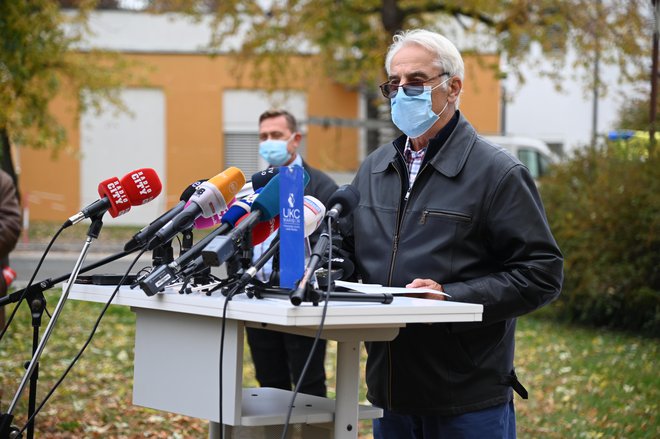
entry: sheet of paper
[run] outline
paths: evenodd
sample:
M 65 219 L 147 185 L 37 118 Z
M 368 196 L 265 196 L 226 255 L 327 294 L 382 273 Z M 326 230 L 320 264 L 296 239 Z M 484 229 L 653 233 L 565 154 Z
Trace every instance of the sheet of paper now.
M 450 295 L 433 289 L 425 288 L 416 288 L 394 287 L 387 287 L 377 284 L 366 284 L 342 281 L 335 281 L 335 285 L 368 294 L 383 293 L 388 293 L 394 295 L 400 295 L 410 293 L 429 293 L 441 295 L 448 297 L 452 297 Z

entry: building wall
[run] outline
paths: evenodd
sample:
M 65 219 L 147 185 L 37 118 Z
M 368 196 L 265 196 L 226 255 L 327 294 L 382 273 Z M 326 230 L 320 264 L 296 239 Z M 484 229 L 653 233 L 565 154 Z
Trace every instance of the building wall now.
M 495 72 L 487 66 L 499 65 L 499 57 L 495 55 L 483 55 L 478 58 L 471 56 L 465 56 L 464 60 L 465 66 L 465 76 L 461 95 L 460 110 L 479 132 L 498 133 L 500 128 L 501 102 L 501 89 L 499 80 L 495 76 Z
M 163 210 L 175 204 L 184 188 L 197 179 L 211 177 L 232 164 L 224 163 L 223 122 L 223 109 L 223 93 L 227 90 L 245 89 L 254 90 L 249 70 L 243 69 L 241 79 L 236 77 L 236 63 L 226 56 L 210 57 L 202 54 L 161 53 L 133 53 L 126 56 L 144 66 L 148 66 L 146 83 L 131 84 L 136 88 L 152 88 L 161 92 L 164 97 L 165 131 L 164 187 L 159 208 Z M 81 127 L 73 92 L 58 97 L 53 103 L 52 111 L 66 128 L 70 146 L 56 157 L 49 152 L 22 148 L 19 155 L 21 187 L 26 196 L 31 219 L 62 222 L 81 208 L 84 204 L 81 187 Z M 328 118 L 359 119 L 360 95 L 326 77 L 312 55 L 292 58 L 291 63 L 308 71 L 304 84 L 299 81 L 286 85 L 285 89 L 303 92 L 307 98 L 307 117 Z M 305 159 L 312 165 L 327 171 L 352 172 L 359 166 L 359 129 L 348 127 L 310 125 L 306 127 L 307 134 Z M 466 76 L 464 90 L 461 100 L 461 109 L 478 130 L 496 132 L 499 126 L 500 87 L 487 63 L 466 58 Z M 139 213 L 138 208 L 128 213 L 123 223 L 146 224 L 154 217 Z M 120 177 L 134 168 L 96 176 L 93 186 L 112 176 Z M 122 169 L 122 157 L 116 156 L 117 163 L 107 163 L 107 169 Z M 259 113 L 254 113 L 254 128 L 256 132 Z M 150 167 L 150 163 L 146 162 L 137 167 Z M 498 57 L 492 56 L 492 62 L 496 62 Z

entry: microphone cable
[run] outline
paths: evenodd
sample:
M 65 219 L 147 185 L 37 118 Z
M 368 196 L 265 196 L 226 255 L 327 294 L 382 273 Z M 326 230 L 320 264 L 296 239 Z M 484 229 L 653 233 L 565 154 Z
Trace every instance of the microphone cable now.
M 219 398 L 218 402 L 219 420 L 219 439 L 223 439 L 224 432 L 223 423 L 223 369 L 224 347 L 226 324 L 226 317 L 228 305 L 229 303 L 237 292 L 237 287 L 231 289 L 225 298 L 225 301 L 223 305 L 220 336 L 219 359 L 219 370 L 218 374 L 219 378 Z M 243 341 L 238 342 L 242 343 Z
M 323 330 L 327 312 L 328 304 L 330 300 L 330 290 L 332 282 L 328 282 L 326 290 L 324 294 L 324 304 L 320 323 L 314 338 L 314 341 L 300 375 L 294 389 L 288 409 L 281 437 L 281 439 L 286 439 L 295 400 L 311 362 L 313 355 L 317 347 L 321 334 Z M 327 226 L 329 241 L 329 243 L 332 243 L 332 229 L 331 225 L 332 217 L 327 217 Z M 332 245 L 328 245 L 328 256 L 329 260 L 328 264 L 328 272 L 331 273 L 332 265 Z
M 111 303 L 121 287 L 126 280 L 129 274 L 139 259 L 146 252 L 146 246 L 138 254 L 126 271 L 103 308 L 92 329 L 86 341 L 61 376 L 45 396 L 44 398 L 30 418 L 19 432 L 17 437 L 20 437 L 27 427 L 33 420 L 63 381 L 70 371 L 80 358 L 90 343 L 102 319 Z
M 4 327 L 0 333 L 0 341 L 1 341 L 19 308 L 21 304 L 24 300 L 30 288 L 31 288 L 35 278 L 39 271 L 44 261 L 52 246 L 61 233 L 65 228 L 64 222 L 51 239 L 40 259 L 29 281 L 27 286 L 24 290 L 21 296 L 8 319 Z M 51 317 L 46 308 L 44 306 L 44 309 L 48 316 Z
M 223 304 L 222 318 L 220 336 L 219 359 L 219 396 L 218 400 L 219 422 L 218 420 L 219 428 L 219 439 L 223 439 L 224 431 L 223 424 L 223 359 L 224 345 L 226 322 L 226 316 L 228 305 L 232 297 L 228 295 L 225 299 L 224 306 Z

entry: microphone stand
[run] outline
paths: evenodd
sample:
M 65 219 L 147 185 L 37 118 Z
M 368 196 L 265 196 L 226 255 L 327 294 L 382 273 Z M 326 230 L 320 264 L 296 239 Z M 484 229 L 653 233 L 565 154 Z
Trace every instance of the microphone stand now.
M 93 239 L 97 239 L 103 225 L 102 214 L 91 217 L 92 223 L 89 227 L 86 240 L 73 270 L 70 274 L 66 290 L 62 294 L 41 340 L 33 351 L 33 355 L 30 361 L 26 366 L 26 371 L 10 405 L 7 413 L 0 414 L 0 439 L 12 439 L 20 437 L 16 428 L 11 426 L 14 411 L 29 379 L 30 380 L 29 403 L 29 418 L 34 414 L 36 398 L 36 387 L 38 376 L 38 362 L 57 320 L 68 297 L 70 291 L 75 280 L 78 276 Z M 38 328 L 40 324 L 41 314 L 45 306 L 45 300 L 41 291 L 35 290 L 34 299 L 31 304 L 33 319 L 33 344 L 38 341 Z M 33 438 L 35 418 L 27 426 L 28 439 Z M 37 319 L 35 309 L 41 310 Z M 41 302 L 34 307 L 34 302 Z
M 259 270 L 270 260 L 279 249 L 279 232 L 271 243 L 269 247 L 257 260 L 254 265 L 246 269 L 242 275 L 228 292 L 222 292 L 229 300 L 242 289 L 246 287 L 254 277 Z
M 43 292 L 53 287 L 57 284 L 69 278 L 71 273 L 52 279 L 50 278 L 39 282 L 28 287 L 17 291 L 9 295 L 0 298 L 0 307 L 13 303 L 19 302 L 23 298 L 25 298 L 31 311 L 33 332 L 32 343 L 32 355 L 36 353 L 39 342 L 39 334 L 42 316 L 46 308 L 47 302 L 43 294 Z M 30 379 L 28 406 L 28 418 L 31 418 L 36 408 L 36 395 L 39 370 L 37 365 Z M 123 251 L 81 268 L 79 274 L 84 273 L 123 257 L 134 251 Z M 27 438 L 32 438 L 34 433 L 34 419 L 27 425 Z M 3 436 L 4 431 L 0 428 L 0 438 L 3 439 L 7 436 Z
M 310 257 L 308 264 L 301 280 L 300 280 L 296 289 L 290 292 L 290 300 L 293 305 L 298 306 L 303 300 L 312 301 L 316 307 L 318 304 L 318 297 L 314 298 L 317 300 L 310 300 L 313 290 L 310 286 L 310 282 L 311 278 L 321 262 L 321 258 L 327 249 L 329 242 L 329 236 L 327 227 L 324 222 L 324 229 L 320 235 Z
M 192 247 L 193 243 L 193 228 L 191 227 L 182 232 L 182 238 L 181 249 L 180 253 L 183 254 L 187 252 Z
M 39 341 L 39 331 L 41 324 L 41 318 L 46 306 L 46 301 L 42 291 L 37 289 L 29 292 L 26 296 L 31 311 L 33 332 L 32 339 L 32 355 L 35 354 Z M 30 378 L 29 388 L 28 409 L 28 419 L 32 417 L 36 409 L 36 395 L 38 375 L 38 363 L 35 367 L 34 372 Z M 33 438 L 34 430 L 34 419 L 32 419 L 27 426 L 27 439 Z M 0 438 L 5 439 L 4 434 L 9 434 L 10 430 L 5 432 L 3 421 L 3 426 L 0 430 Z M 9 412 L 7 415 L 3 414 L 0 416 L 4 417 L 7 416 L 9 424 L 11 421 L 11 416 Z M 19 430 L 12 430 L 16 432 Z
M 28 288 L 24 288 L 4 297 L 0 298 L 0 306 L 4 306 L 8 304 L 20 301 L 24 295 L 26 299 L 31 305 L 34 300 L 43 300 L 43 292 L 51 288 L 57 284 L 70 278 L 71 273 L 53 279 L 49 278 L 32 285 Z M 91 264 L 85 266 L 80 269 L 79 274 L 87 272 L 106 264 L 114 261 L 134 252 L 135 250 L 124 251 L 107 257 Z
M 295 290 L 291 290 L 285 293 L 289 298 L 291 302 L 294 306 L 299 306 L 303 301 L 312 302 L 313 306 L 318 306 L 320 300 L 326 300 L 331 301 L 374 302 L 388 304 L 393 301 L 393 297 L 390 293 L 374 294 L 366 294 L 358 292 L 341 292 L 333 291 L 326 294 L 312 287 L 310 281 L 320 264 L 322 257 L 327 251 L 330 240 L 329 228 L 327 223 L 324 223 L 324 228 L 319 237 L 314 247 L 307 266 L 304 273 Z M 259 292 L 260 288 L 255 288 L 254 294 L 257 298 L 266 297 L 278 297 L 282 295 L 279 291 L 263 290 Z M 328 283 L 332 285 L 331 273 L 329 273 Z M 331 215 L 330 219 L 335 219 Z
M 153 249 L 152 254 L 152 266 L 157 267 L 161 265 L 166 265 L 174 260 L 173 253 L 172 240 L 169 240 L 160 245 Z
M 181 256 L 190 251 L 193 246 L 194 241 L 193 238 L 193 227 L 190 227 L 182 232 L 182 241 L 181 250 L 179 256 Z M 206 267 L 202 269 L 195 271 L 192 277 L 193 283 L 199 285 L 203 284 L 207 284 L 211 282 L 211 271 L 210 267 Z M 173 259 L 167 262 L 173 262 Z

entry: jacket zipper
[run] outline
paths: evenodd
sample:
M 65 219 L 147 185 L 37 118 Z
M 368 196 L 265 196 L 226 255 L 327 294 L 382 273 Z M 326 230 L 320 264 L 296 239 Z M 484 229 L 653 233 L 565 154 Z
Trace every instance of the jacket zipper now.
M 449 218 L 464 222 L 469 222 L 473 219 L 469 216 L 464 214 L 454 212 L 442 211 L 434 211 L 426 209 L 423 212 L 422 216 L 420 220 L 420 224 L 425 224 L 428 216 L 435 216 L 440 217 Z
M 407 204 L 411 194 L 414 184 L 409 186 L 404 197 L 403 206 L 399 205 L 397 212 L 397 217 L 398 221 L 394 238 L 393 251 L 388 278 L 388 286 L 391 286 L 393 273 L 393 269 L 398 249 L 398 243 L 401 225 L 403 222 L 404 217 L 406 213 Z M 391 349 L 391 342 L 387 341 L 388 351 L 388 360 L 389 364 L 388 371 L 389 376 L 388 395 L 387 394 L 388 402 L 388 408 L 392 409 L 392 386 L 393 388 L 392 379 L 393 379 L 392 372 Z M 423 168 L 420 169 L 415 180 L 417 180 L 428 164 L 425 164 Z M 395 165 L 395 169 L 401 182 L 401 174 Z M 402 210 L 401 218 L 399 220 L 399 212 Z M 407 172 L 406 175 L 409 180 L 409 175 Z
M 402 209 L 401 208 L 397 210 L 397 219 L 399 216 L 399 211 L 403 211 L 401 217 L 398 221 L 396 231 L 394 237 L 393 249 L 393 253 L 390 266 L 388 278 L 388 286 L 391 286 L 392 280 L 394 263 L 397 255 L 398 247 L 398 242 L 400 235 L 400 228 L 406 213 L 407 204 L 411 195 L 412 190 L 415 185 L 409 186 L 404 198 Z M 423 171 L 428 167 L 428 162 L 424 167 L 420 169 L 415 180 L 416 181 L 421 175 Z M 395 169 L 401 181 L 401 174 L 395 166 Z

